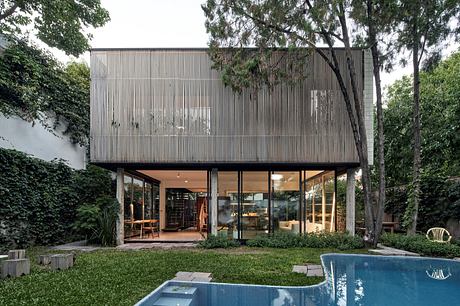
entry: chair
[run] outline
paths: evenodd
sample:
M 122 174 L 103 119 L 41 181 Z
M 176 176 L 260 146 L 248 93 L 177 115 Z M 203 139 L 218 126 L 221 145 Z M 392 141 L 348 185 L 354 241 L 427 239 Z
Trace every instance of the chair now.
M 427 239 L 434 242 L 443 243 L 449 243 L 452 237 L 448 231 L 444 228 L 439 227 L 435 227 L 429 229 L 426 234 Z M 447 234 L 447 240 L 444 239 L 444 238 Z
M 147 234 L 149 231 L 152 235 L 152 239 L 154 237 L 159 237 L 159 234 L 158 221 L 154 220 L 147 220 L 150 222 L 146 222 L 142 229 L 143 233 L 145 232 Z

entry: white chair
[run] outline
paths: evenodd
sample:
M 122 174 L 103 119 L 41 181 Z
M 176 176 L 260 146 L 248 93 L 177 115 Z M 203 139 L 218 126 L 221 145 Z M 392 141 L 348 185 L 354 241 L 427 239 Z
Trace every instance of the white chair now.
M 427 239 L 434 242 L 443 243 L 449 243 L 452 237 L 448 231 L 444 228 L 439 227 L 435 227 L 429 229 L 426 234 Z M 447 237 L 447 240 L 444 239 L 444 237 Z

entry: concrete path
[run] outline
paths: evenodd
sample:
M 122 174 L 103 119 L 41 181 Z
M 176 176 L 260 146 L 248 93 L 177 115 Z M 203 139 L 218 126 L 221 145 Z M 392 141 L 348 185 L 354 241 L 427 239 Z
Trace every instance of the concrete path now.
M 311 264 L 308 264 L 304 265 L 294 265 L 293 268 L 292 272 L 297 273 L 302 273 L 307 275 L 305 276 L 315 276 L 320 277 L 324 276 L 323 270 L 321 265 Z
M 210 282 L 212 279 L 212 275 L 211 273 L 199 272 L 185 272 L 179 271 L 181 272 L 177 272 L 175 278 L 172 280 L 181 281 L 189 281 L 206 282 Z
M 51 247 L 51 249 L 55 250 L 66 251 L 76 251 L 89 252 L 101 249 L 101 247 L 97 246 L 93 246 L 87 245 L 85 240 L 81 241 L 78 241 L 70 243 L 60 245 Z
M 369 252 L 373 254 L 382 255 L 410 256 L 420 256 L 420 254 L 403 250 L 398 249 L 385 246 L 381 244 L 377 244 L 378 249 L 370 249 Z
M 132 250 L 151 249 L 171 249 L 190 248 L 194 248 L 198 245 L 195 243 L 126 243 L 124 244 L 116 247 L 116 249 L 123 250 Z

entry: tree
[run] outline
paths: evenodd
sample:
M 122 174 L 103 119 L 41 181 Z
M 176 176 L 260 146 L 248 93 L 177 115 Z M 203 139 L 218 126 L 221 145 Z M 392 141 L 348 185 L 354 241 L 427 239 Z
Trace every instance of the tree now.
M 27 121 L 40 123 L 51 130 L 64 122 L 65 127 L 64 134 L 68 135 L 73 142 L 86 146 L 89 136 L 89 98 L 90 84 L 89 67 L 83 63 L 72 62 L 65 67 L 53 58 L 49 53 L 21 40 L 11 40 L 7 49 L 5 49 L 0 59 L 0 112 L 5 116 L 17 116 Z
M 455 53 L 428 71 L 421 71 L 420 76 L 420 85 L 421 137 L 421 148 L 423 153 L 421 161 L 421 166 L 427 176 L 456 177 L 460 171 L 460 156 L 457 151 L 460 146 L 460 73 L 460 53 Z M 384 122 L 386 135 L 385 144 L 385 149 L 387 168 L 387 179 L 389 187 L 396 187 L 408 185 L 411 180 L 410 172 L 402 171 L 413 159 L 413 151 L 411 145 L 412 133 L 412 123 L 406 119 L 411 117 L 413 100 L 412 91 L 413 80 L 412 76 L 406 76 L 389 86 L 387 96 L 387 107 L 384 111 Z
M 357 88 L 356 70 L 351 53 L 351 43 L 348 20 L 350 7 L 348 1 L 253 1 L 209 0 L 202 7 L 207 18 L 206 28 L 210 36 L 210 55 L 216 67 L 221 70 L 224 83 L 239 91 L 250 86 L 256 90 L 262 86 L 270 87 L 281 82 L 293 82 L 304 77 L 306 60 L 309 52 L 316 52 L 327 64 L 335 75 L 340 87 L 346 106 L 362 171 L 363 194 L 365 206 L 365 222 L 370 241 L 376 243 L 375 217 L 372 205 L 372 197 L 370 179 L 370 169 L 367 154 L 367 140 L 361 96 Z M 346 57 L 346 69 L 340 66 L 335 49 L 336 41 L 344 46 Z M 283 58 L 276 58 L 276 48 L 288 48 Z M 327 50 L 317 47 L 320 42 L 327 46 Z M 347 75 L 350 79 L 350 89 L 345 83 Z M 248 46 L 256 46 L 255 50 L 243 49 Z
M 420 186 L 421 170 L 421 130 L 420 107 L 420 65 L 422 60 L 427 52 L 435 53 L 439 53 L 439 47 L 457 30 L 454 24 L 454 20 L 458 20 L 460 12 L 460 3 L 455 0 L 411 0 L 409 1 L 400 1 L 398 10 L 396 31 L 397 35 L 397 46 L 401 49 L 405 48 L 411 52 L 413 71 L 413 147 L 414 154 L 413 163 L 412 190 L 412 198 L 406 211 L 407 219 L 410 217 L 411 221 L 407 231 L 409 235 L 415 234 L 416 230 L 421 188 Z
M 389 48 L 389 42 L 385 43 L 384 37 L 390 34 L 394 25 L 395 5 L 395 1 L 388 1 L 369 0 L 365 1 L 351 1 L 352 11 L 351 15 L 354 21 L 357 25 L 361 27 L 363 33 L 355 32 L 355 37 L 356 42 L 370 49 L 373 61 L 373 73 L 375 82 L 376 96 L 377 130 L 377 149 L 378 163 L 377 167 L 378 177 L 378 194 L 375 221 L 376 242 L 382 230 L 383 216 L 384 212 L 386 187 L 385 172 L 385 159 L 384 146 L 385 138 L 384 129 L 383 108 L 381 78 L 380 71 L 386 66 L 387 70 L 391 70 L 394 57 L 392 52 L 386 52 Z
M 110 20 L 108 12 L 101 5 L 99 0 L 80 1 L 76 0 L 59 1 L 41 0 L 26 1 L 24 0 L 5 0 L 0 3 L 0 33 L 19 34 L 23 33 L 26 27 L 31 27 L 35 29 L 38 38 L 51 47 L 55 47 L 77 57 L 89 48 L 89 44 L 88 40 L 92 38 L 91 34 L 85 34 L 83 31 L 89 27 L 101 27 Z

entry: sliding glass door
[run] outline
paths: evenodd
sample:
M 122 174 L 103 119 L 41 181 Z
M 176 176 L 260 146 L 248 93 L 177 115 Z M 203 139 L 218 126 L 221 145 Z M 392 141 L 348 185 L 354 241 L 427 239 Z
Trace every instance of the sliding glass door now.
M 300 216 L 300 204 L 301 200 L 300 187 L 300 171 L 288 172 L 281 172 L 277 171 L 271 173 L 271 184 L 272 188 L 271 201 L 273 223 L 273 231 L 282 231 L 294 233 L 300 233 L 301 229 Z
M 263 234 L 268 233 L 269 227 L 269 189 L 268 185 L 269 181 L 268 171 L 246 171 L 242 173 L 242 189 L 240 198 L 241 202 L 241 215 L 240 220 L 242 229 L 241 238 L 244 239 L 250 239 L 255 237 L 259 234 Z

